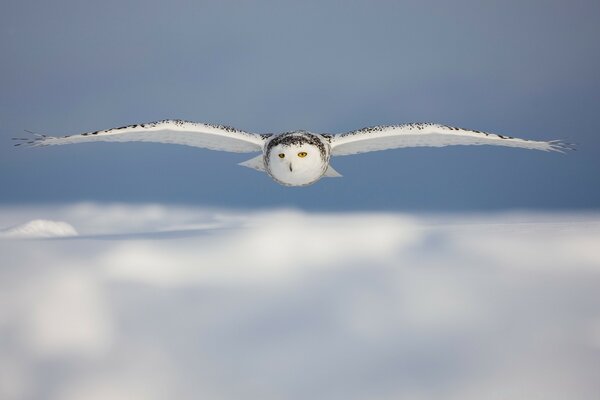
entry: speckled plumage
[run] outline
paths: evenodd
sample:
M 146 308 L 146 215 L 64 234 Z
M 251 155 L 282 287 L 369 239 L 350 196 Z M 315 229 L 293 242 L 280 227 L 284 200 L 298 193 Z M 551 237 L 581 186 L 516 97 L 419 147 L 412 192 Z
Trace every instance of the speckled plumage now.
M 331 157 L 397 148 L 427 146 L 438 147 L 453 145 L 495 145 L 547 151 L 563 152 L 571 147 L 560 141 L 537 141 L 431 123 L 413 123 L 400 125 L 374 126 L 336 135 L 296 131 L 276 135 L 250 133 L 228 126 L 177 120 L 158 121 L 58 137 L 36 134 L 31 138 L 13 138 L 18 141 L 15 146 L 26 145 L 34 147 L 103 141 L 108 142 L 124 142 L 135 141 L 176 144 L 239 153 L 262 153 L 258 156 L 239 164 L 267 173 L 278 183 L 289 186 L 302 186 L 314 183 L 323 177 L 341 177 L 329 164 Z

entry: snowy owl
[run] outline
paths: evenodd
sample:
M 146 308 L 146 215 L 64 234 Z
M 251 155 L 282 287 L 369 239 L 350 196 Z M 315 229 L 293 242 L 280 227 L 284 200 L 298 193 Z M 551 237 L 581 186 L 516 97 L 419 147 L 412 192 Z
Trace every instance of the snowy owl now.
M 33 139 L 14 138 L 22 141 L 15 145 L 46 146 L 100 141 L 107 142 L 128 142 L 135 141 L 178 144 L 215 150 L 242 153 L 262 153 L 257 156 L 241 163 L 239 165 L 265 172 L 278 183 L 287 186 L 304 186 L 314 183 L 323 177 L 338 177 L 342 176 L 329 165 L 331 157 L 397 148 L 426 146 L 437 147 L 452 145 L 495 145 L 547 151 L 562 151 L 569 148 L 566 144 L 560 141 L 536 141 L 431 123 L 414 123 L 399 125 L 369 127 L 336 135 L 298 131 L 287 132 L 279 134 L 260 134 L 250 133 L 226 126 L 177 120 L 163 120 L 163 121 L 131 125 L 122 127 L 58 137 L 37 134 Z

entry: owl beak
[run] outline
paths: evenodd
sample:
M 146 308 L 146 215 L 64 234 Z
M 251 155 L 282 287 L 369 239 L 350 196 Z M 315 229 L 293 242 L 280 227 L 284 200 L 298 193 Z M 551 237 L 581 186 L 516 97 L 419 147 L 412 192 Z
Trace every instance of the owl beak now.
M 292 164 L 291 162 L 289 165 L 289 169 L 291 173 L 293 171 Z

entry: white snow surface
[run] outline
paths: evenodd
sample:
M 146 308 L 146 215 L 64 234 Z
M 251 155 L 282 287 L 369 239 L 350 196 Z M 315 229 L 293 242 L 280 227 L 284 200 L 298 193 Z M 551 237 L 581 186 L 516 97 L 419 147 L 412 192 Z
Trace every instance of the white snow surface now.
M 66 222 L 60 221 L 45 220 L 41 219 L 37 219 L 22 224 L 1 230 L 0 231 L 0 237 L 11 238 L 42 238 L 61 237 L 76 236 L 77 232 L 75 228 Z
M 292 210 L 253 212 L 153 205 L 105 205 L 89 203 L 54 207 L 0 207 L 0 229 L 42 218 L 77 226 L 80 235 L 48 239 L 0 239 L 0 399 L 241 399 L 592 399 L 600 392 L 600 215 L 592 213 L 535 214 L 519 213 L 444 215 L 414 215 L 387 213 L 308 213 Z

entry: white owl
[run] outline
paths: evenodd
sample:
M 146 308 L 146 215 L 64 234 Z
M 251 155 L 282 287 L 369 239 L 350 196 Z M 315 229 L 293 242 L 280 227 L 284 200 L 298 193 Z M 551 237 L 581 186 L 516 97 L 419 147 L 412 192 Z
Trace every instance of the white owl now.
M 547 151 L 562 151 L 570 148 L 562 141 L 535 141 L 429 123 L 416 123 L 399 125 L 370 127 L 337 135 L 321 134 L 304 131 L 296 131 L 277 134 L 257 134 L 245 132 L 231 127 L 178 120 L 163 120 L 163 121 L 139 124 L 104 130 L 59 137 L 39 135 L 32 139 L 14 139 L 23 141 L 15 145 L 46 146 L 99 141 L 110 142 L 129 142 L 134 141 L 178 144 L 209 149 L 241 153 L 262 153 L 257 156 L 239 164 L 246 167 L 265 172 L 280 184 L 288 186 L 304 186 L 314 183 L 323 177 L 337 177 L 342 176 L 329 165 L 331 156 L 340 156 L 389 149 L 426 146 L 437 147 L 452 145 L 495 145 Z

